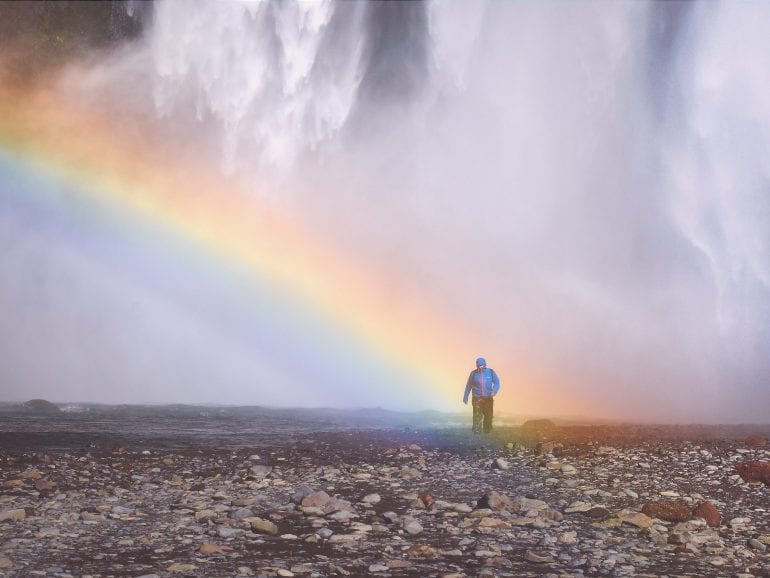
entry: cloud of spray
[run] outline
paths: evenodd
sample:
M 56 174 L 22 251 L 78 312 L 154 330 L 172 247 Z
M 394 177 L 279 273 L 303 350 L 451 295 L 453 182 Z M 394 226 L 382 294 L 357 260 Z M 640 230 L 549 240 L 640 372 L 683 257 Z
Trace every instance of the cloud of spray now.
M 767 7 L 763 4 L 569 3 L 196 3 L 156 2 L 153 22 L 140 42 L 72 76 L 96 105 L 120 106 L 138 118 L 152 118 L 156 131 L 177 143 L 195 141 L 225 173 L 252 177 L 262 195 L 295 214 L 298 221 L 338 247 L 399 303 L 431 308 L 452 319 L 458 334 L 474 336 L 479 347 L 457 362 L 458 391 L 475 356 L 485 355 L 507 383 L 505 409 L 641 419 L 732 421 L 762 420 L 770 399 L 768 387 L 770 201 L 767 197 L 768 99 Z M 208 342 L 195 350 L 222 350 Z

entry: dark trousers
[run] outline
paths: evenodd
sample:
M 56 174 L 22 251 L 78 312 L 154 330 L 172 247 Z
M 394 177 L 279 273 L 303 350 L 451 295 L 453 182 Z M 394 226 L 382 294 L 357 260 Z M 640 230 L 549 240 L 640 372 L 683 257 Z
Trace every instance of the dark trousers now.
M 477 396 L 473 396 L 472 400 L 473 416 L 473 433 L 488 433 L 492 430 L 493 410 L 494 400 L 492 396 L 485 397 Z

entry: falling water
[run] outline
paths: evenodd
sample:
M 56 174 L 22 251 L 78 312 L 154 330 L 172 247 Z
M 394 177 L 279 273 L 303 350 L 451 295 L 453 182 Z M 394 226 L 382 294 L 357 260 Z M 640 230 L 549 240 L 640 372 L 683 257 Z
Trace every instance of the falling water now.
M 63 84 L 83 97 L 152 120 L 158 133 L 174 128 L 167 147 L 198 146 L 210 153 L 214 169 L 254 183 L 254 194 L 290 212 L 303 227 L 336 248 L 398 304 L 435 309 L 479 345 L 466 361 L 483 354 L 503 377 L 513 407 L 569 410 L 624 418 L 746 421 L 763 419 L 770 404 L 770 200 L 768 189 L 770 134 L 770 5 L 760 2 L 302 2 L 191 2 L 157 1 L 141 38 L 105 57 L 71 68 Z
M 521 363 L 544 367 L 544 374 L 590 396 L 600 390 L 612 408 L 632 399 L 641 413 L 653 413 L 669 402 L 671 414 L 717 415 L 726 400 L 740 395 L 767 404 L 770 243 L 767 152 L 769 142 L 768 11 L 766 4 L 568 3 L 285 3 L 221 4 L 159 2 L 149 36 L 156 76 L 155 101 L 162 114 L 184 114 L 185 103 L 194 103 L 197 119 L 213 118 L 221 129 L 222 159 L 228 170 L 289 170 L 305 175 L 294 209 L 321 228 L 341 205 L 355 219 L 334 222 L 332 234 L 370 259 L 388 259 L 405 278 L 394 281 L 399 295 L 410 300 L 426 285 L 463 326 L 479 333 L 480 347 L 512 371 Z

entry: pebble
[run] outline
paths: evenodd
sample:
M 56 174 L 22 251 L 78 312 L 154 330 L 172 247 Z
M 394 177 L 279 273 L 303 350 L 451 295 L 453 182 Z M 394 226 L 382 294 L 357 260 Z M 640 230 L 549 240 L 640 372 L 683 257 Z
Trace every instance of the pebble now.
M 641 437 L 634 444 L 573 447 L 568 440 L 561 441 L 555 456 L 541 454 L 518 443 L 510 448 L 489 441 L 470 452 L 436 450 L 421 441 L 419 450 L 404 445 L 358 453 L 355 460 L 333 450 L 325 464 L 314 450 L 294 453 L 291 445 L 261 450 L 190 451 L 118 452 L 54 454 L 47 465 L 31 454 L 17 461 L 6 450 L 0 482 L 0 541 L 3 545 L 0 568 L 35 576 L 84 576 L 63 553 L 78 550 L 89 556 L 89 574 L 151 576 L 153 570 L 188 576 L 333 575 L 356 576 L 371 574 L 458 576 L 492 576 L 675 575 L 682 560 L 693 575 L 764 575 L 769 538 L 766 488 L 731 480 L 733 465 L 723 464 L 721 448 L 704 453 L 705 445 L 687 441 L 646 443 Z M 717 506 L 728 523 L 710 529 L 701 517 L 676 524 L 644 515 L 640 510 L 663 496 L 693 508 L 707 501 Z M 35 487 L 35 480 L 53 480 L 45 492 Z M 357 432 L 356 445 L 365 445 L 369 434 Z M 727 451 L 732 462 L 742 459 L 736 451 Z M 146 553 L 139 560 L 130 556 L 139 550 Z M 220 564 L 237 557 L 237 566 Z

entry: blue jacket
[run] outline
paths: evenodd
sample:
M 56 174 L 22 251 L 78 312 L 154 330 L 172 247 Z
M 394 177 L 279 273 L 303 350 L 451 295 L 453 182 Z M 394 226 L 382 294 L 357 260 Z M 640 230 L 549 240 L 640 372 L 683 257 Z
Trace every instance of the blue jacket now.
M 471 371 L 467 381 L 463 400 L 466 404 L 471 390 L 474 396 L 489 397 L 498 393 L 500 386 L 499 378 L 494 370 L 487 367 Z

